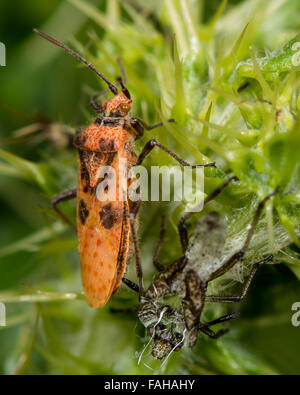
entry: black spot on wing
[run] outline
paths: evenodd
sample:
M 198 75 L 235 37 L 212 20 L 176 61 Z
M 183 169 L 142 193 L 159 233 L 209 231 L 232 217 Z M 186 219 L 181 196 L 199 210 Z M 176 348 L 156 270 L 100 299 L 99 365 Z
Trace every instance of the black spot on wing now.
M 89 212 L 87 208 L 87 206 L 84 200 L 82 198 L 79 203 L 79 216 L 82 224 L 84 225 L 89 214 Z
M 112 138 L 112 140 L 104 139 L 100 139 L 99 143 L 99 147 L 100 151 L 106 152 L 110 152 L 114 151 L 115 147 L 115 142 Z
M 85 150 L 78 150 L 81 169 L 81 177 L 83 188 L 83 192 L 85 193 L 90 192 L 91 195 L 95 195 L 96 191 L 96 187 L 91 187 L 90 184 L 90 176 L 87 165 L 93 163 L 93 166 L 96 167 L 99 165 L 103 158 L 104 153 L 98 152 L 93 152 Z M 116 152 L 112 152 L 114 153 L 108 154 L 108 159 L 112 161 Z M 106 165 L 108 166 L 112 163 L 110 162 Z
M 121 214 L 120 210 L 116 209 L 114 209 L 111 203 L 106 204 L 108 205 L 103 206 L 103 207 L 100 213 L 99 212 L 100 216 L 101 223 L 104 227 L 106 229 L 110 229 L 121 220 Z

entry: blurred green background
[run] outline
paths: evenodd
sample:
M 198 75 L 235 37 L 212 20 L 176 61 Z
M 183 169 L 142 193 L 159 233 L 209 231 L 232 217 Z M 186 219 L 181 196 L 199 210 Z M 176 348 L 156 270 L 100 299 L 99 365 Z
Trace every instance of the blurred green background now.
M 1 155 L 0 180 L 0 300 L 7 301 L 7 328 L 0 328 L 0 374 L 18 373 L 133 374 L 153 374 L 152 370 L 137 362 L 136 352 L 141 351 L 148 338 L 134 314 L 111 314 L 109 307 L 130 307 L 136 304 L 136 297 L 123 288 L 108 306 L 100 311 L 92 311 L 82 300 L 66 301 L 66 292 L 81 292 L 79 265 L 76 241 L 71 232 L 58 222 L 50 207 L 50 199 L 60 191 L 76 185 L 76 154 L 66 139 L 78 125 L 83 125 L 90 121 L 92 112 L 88 106 L 89 96 L 103 86 L 88 69 L 78 66 L 75 60 L 33 34 L 34 26 L 83 51 L 95 47 L 94 34 L 100 39 L 97 67 L 102 68 L 102 56 L 109 55 L 103 71 L 112 78 L 118 75 L 116 57 L 120 55 L 124 58 L 131 91 L 136 98 L 135 114 L 153 121 L 157 120 L 156 112 L 161 96 L 154 70 L 155 60 L 150 61 L 151 67 L 145 71 L 142 61 L 147 63 L 152 50 L 159 60 L 159 50 L 168 58 L 167 48 L 172 37 L 172 28 L 163 6 L 171 1 L 137 1 L 149 11 L 149 20 L 166 40 L 161 40 L 153 34 L 152 43 L 129 26 L 126 31 L 133 41 L 142 42 L 149 53 L 144 55 L 139 46 L 128 48 L 128 58 L 123 53 L 126 44 L 115 45 L 118 40 L 109 29 L 100 27 L 101 18 L 96 21 L 69 1 L 18 0 L 14 3 L 0 2 L 0 41 L 6 44 L 6 67 L 0 67 L 0 128 L 1 148 L 29 161 L 19 163 L 16 170 L 6 164 L 15 160 Z M 289 268 L 283 265 L 263 267 L 256 278 L 247 301 L 233 310 L 241 310 L 242 318 L 230 324 L 231 331 L 225 338 L 215 342 L 202 337 L 194 351 L 185 349 L 173 355 L 163 369 L 153 373 L 233 374 L 278 373 L 297 374 L 300 370 L 300 327 L 291 326 L 292 304 L 300 300 L 299 280 Z M 269 9 L 268 17 L 253 36 L 254 44 L 262 51 L 266 48 L 273 50 L 300 31 L 300 7 L 297 1 L 274 1 L 274 14 L 270 11 L 272 1 L 233 1 L 223 2 L 226 15 L 237 9 L 245 26 L 247 19 L 246 2 L 257 11 Z M 159 216 L 155 214 L 167 208 L 153 204 L 150 215 L 141 210 L 141 238 L 143 256 L 147 261 L 145 272 L 149 282 L 154 272 L 150 262 L 158 232 Z M 129 11 L 119 6 L 119 1 L 87 0 L 83 4 L 92 5 L 105 14 L 109 14 L 108 23 L 121 19 L 126 23 L 132 18 Z M 202 25 L 207 27 L 218 9 L 221 16 L 220 1 L 199 1 L 192 2 L 201 8 Z M 11 140 L 16 130 L 37 123 L 44 124 L 39 133 L 46 138 L 37 141 L 30 135 L 16 143 Z M 179 253 L 179 247 L 172 248 L 175 232 L 174 226 L 170 226 L 163 261 L 169 264 Z M 148 81 L 154 81 L 147 91 L 142 82 L 144 72 Z M 74 217 L 74 204 L 65 204 L 65 210 Z M 213 313 L 213 317 L 225 312 L 224 307 L 217 307 Z M 229 17 L 223 20 L 223 28 L 231 29 Z M 61 122 L 51 135 L 51 122 Z M 146 363 L 159 367 L 148 354 Z M 34 302 L 27 302 L 19 295 L 28 295 Z M 209 31 L 204 29 L 200 34 L 209 36 Z M 242 29 L 228 37 L 229 42 Z M 169 137 L 164 134 L 161 138 L 168 142 Z M 31 163 L 38 164 L 38 168 L 31 168 Z M 119 34 L 120 42 L 127 39 Z M 63 301 L 48 302 L 51 298 Z M 290 251 L 298 251 L 293 244 Z

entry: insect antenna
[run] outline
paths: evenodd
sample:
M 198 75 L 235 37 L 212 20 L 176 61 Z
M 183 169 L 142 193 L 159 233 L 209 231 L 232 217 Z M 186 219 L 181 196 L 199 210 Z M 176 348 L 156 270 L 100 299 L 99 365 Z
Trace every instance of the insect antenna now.
M 67 52 L 85 64 L 93 71 L 104 81 L 105 81 L 112 93 L 116 95 L 118 91 L 117 87 L 108 81 L 104 75 L 100 72 L 90 63 L 84 58 L 72 50 L 62 43 L 58 41 L 52 37 L 42 32 L 37 29 L 33 29 L 35 33 L 39 35 L 53 44 L 62 48 Z
M 125 86 L 123 82 L 122 78 L 118 77 L 117 80 L 120 85 L 121 85 L 122 91 L 128 99 L 131 99 L 131 96 L 129 91 Z

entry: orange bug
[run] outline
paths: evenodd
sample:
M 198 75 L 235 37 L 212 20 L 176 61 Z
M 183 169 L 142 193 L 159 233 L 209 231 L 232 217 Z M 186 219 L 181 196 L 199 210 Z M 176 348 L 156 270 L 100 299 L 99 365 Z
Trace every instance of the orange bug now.
M 34 29 L 36 33 L 52 43 L 62 48 L 85 64 L 99 76 L 108 85 L 107 89 L 92 97 L 90 103 L 98 115 L 94 122 L 83 130 L 78 130 L 74 142 L 79 157 L 78 180 L 78 188 L 61 194 L 52 200 L 52 205 L 55 210 L 71 227 L 76 228 L 57 206 L 61 202 L 77 196 L 77 229 L 81 262 L 83 286 L 88 304 L 92 307 L 97 308 L 104 306 L 112 294 L 116 292 L 120 286 L 122 280 L 130 287 L 134 287 L 133 283 L 123 277 L 125 272 L 128 258 L 130 239 L 132 239 L 135 251 L 137 275 L 139 279 L 139 291 L 141 296 L 143 290 L 142 283 L 142 270 L 135 226 L 135 221 L 141 201 L 131 202 L 127 196 L 119 196 L 124 193 L 121 187 L 114 200 L 101 202 L 96 195 L 97 186 L 104 180 L 99 176 L 102 166 L 109 166 L 116 171 L 117 176 L 116 180 L 117 190 L 121 180 L 119 175 L 120 171 L 129 170 L 132 166 L 141 164 L 143 160 L 152 149 L 157 146 L 170 155 L 183 166 L 187 166 L 192 168 L 214 166 L 214 163 L 191 166 L 156 140 L 148 141 L 138 158 L 134 152 L 134 140 L 143 136 L 144 129 L 150 130 L 162 125 L 161 123 L 150 126 L 138 118 L 131 118 L 129 114 L 132 102 L 131 95 L 120 78 L 115 85 L 108 81 L 97 69 L 78 54 L 63 44 L 46 34 Z M 97 104 L 96 99 L 109 91 L 113 92 L 114 97 Z M 120 169 L 123 165 L 121 159 L 125 159 L 127 169 Z M 133 181 L 128 179 L 128 185 Z M 172 118 L 168 122 L 175 122 Z M 121 87 L 120 93 L 117 86 Z

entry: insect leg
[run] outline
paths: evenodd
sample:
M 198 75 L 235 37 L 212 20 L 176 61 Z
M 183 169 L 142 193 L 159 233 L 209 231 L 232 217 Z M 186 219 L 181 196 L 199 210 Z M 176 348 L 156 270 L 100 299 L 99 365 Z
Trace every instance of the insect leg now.
M 182 303 L 184 316 L 185 325 L 187 330 L 189 334 L 189 346 L 192 347 L 194 346 L 197 340 L 198 329 L 199 327 L 198 325 L 205 301 L 205 296 L 207 284 L 203 282 L 194 270 L 190 270 L 186 273 L 185 280 L 185 297 Z
M 228 295 L 224 296 L 220 295 L 221 296 L 215 295 L 210 295 L 206 296 L 206 301 L 209 302 L 229 302 L 227 303 L 239 302 L 243 300 L 246 296 L 249 289 L 251 283 L 258 269 L 263 263 L 267 263 L 273 259 L 273 258 L 272 254 L 266 258 L 254 264 L 251 270 L 248 278 L 242 291 L 241 295 Z
M 96 101 L 96 99 L 103 95 L 104 95 L 111 91 L 110 90 L 108 87 L 107 89 L 103 90 L 92 96 L 90 100 L 90 104 L 93 109 L 98 112 L 101 111 L 101 107 Z
M 212 321 L 206 322 L 208 323 L 203 323 L 199 324 L 199 330 L 201 330 L 203 328 L 207 328 L 211 326 L 225 322 L 235 318 L 239 317 L 239 313 L 231 313 L 220 317 Z
M 122 278 L 122 282 L 132 290 L 138 293 L 139 293 L 139 286 L 130 280 L 124 277 Z
M 183 252 L 185 253 L 186 250 L 188 245 L 188 235 L 186 225 L 186 223 L 196 211 L 194 212 L 188 212 L 183 215 L 180 220 L 178 226 L 178 230 L 180 238 L 180 240 Z M 239 180 L 236 178 L 238 177 L 232 176 L 224 183 L 205 198 L 203 202 L 203 207 L 207 204 L 222 192 L 231 182 Z
M 260 216 L 267 201 L 277 193 L 279 192 L 279 187 L 269 194 L 260 202 L 258 206 L 250 227 L 249 231 L 243 246 L 240 250 L 235 253 L 217 270 L 210 276 L 210 281 L 222 275 L 233 267 L 245 254 L 248 248 L 259 220 Z
M 136 313 L 136 309 L 135 308 L 121 309 L 113 308 L 111 308 L 109 309 L 111 313 L 115 313 L 128 314 Z
M 131 122 L 131 126 L 135 129 L 139 137 L 143 136 L 144 130 L 152 130 L 158 127 L 163 126 L 163 124 L 162 122 L 151 125 L 149 125 L 139 118 L 132 118 L 130 122 Z M 174 119 L 170 119 L 166 121 L 169 122 L 175 122 L 175 120 Z
M 162 271 L 165 269 L 163 265 L 159 263 L 158 258 L 164 241 L 165 235 L 165 218 L 163 215 L 162 219 L 160 232 L 159 239 L 156 249 L 153 259 L 153 264 L 157 270 L 161 272 Z
M 212 330 L 207 327 L 202 327 L 204 328 L 199 328 L 199 330 L 208 336 L 213 339 L 217 339 L 228 332 L 228 329 L 222 329 L 217 332 L 216 333 L 212 331 Z
M 205 167 L 215 167 L 215 163 L 211 163 L 198 165 L 191 165 L 182 159 L 176 154 L 160 143 L 157 140 L 153 139 L 147 142 L 138 158 L 136 164 L 134 165 L 140 165 L 148 154 L 152 151 L 154 147 L 158 147 L 167 153 L 171 156 L 179 163 L 184 167 L 188 167 L 192 169 L 194 168 Z
M 56 206 L 60 203 L 64 201 L 70 200 L 76 197 L 77 195 L 77 189 L 74 189 L 67 191 L 60 194 L 53 198 L 51 202 L 52 206 L 52 207 L 61 218 L 76 232 L 77 232 L 76 226 L 65 216 L 65 214 Z
M 228 329 L 222 329 L 215 333 L 209 327 L 217 324 L 225 322 L 238 317 L 240 315 L 237 313 L 231 313 L 220 317 L 219 318 L 209 322 L 203 324 L 201 323 L 198 328 L 199 330 L 211 338 L 216 339 L 225 334 L 228 332 Z

